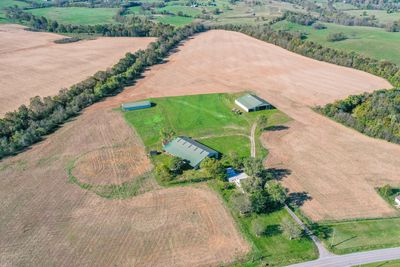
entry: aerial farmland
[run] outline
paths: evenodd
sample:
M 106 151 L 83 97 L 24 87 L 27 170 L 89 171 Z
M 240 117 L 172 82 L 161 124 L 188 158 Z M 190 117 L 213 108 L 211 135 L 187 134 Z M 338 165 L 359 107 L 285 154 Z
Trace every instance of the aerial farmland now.
M 397 46 L 400 32 L 399 4 L 389 1 L 366 4 L 362 1 L 150 1 L 30 1 L 8 0 L 0 4 L 0 227 L 0 266 L 344 266 L 382 263 L 395 266 L 400 258 L 400 213 L 398 201 L 400 194 L 400 71 Z

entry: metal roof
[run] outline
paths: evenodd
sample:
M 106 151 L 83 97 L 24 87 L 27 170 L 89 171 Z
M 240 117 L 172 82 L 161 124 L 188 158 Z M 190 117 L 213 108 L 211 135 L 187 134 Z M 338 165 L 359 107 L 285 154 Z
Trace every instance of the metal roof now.
M 237 101 L 247 108 L 250 109 L 254 109 L 257 107 L 261 106 L 270 105 L 269 103 L 262 99 L 254 95 L 248 94 L 242 96 L 235 100 Z
M 164 150 L 170 154 L 178 157 L 188 161 L 192 167 L 197 167 L 201 162 L 203 160 L 207 157 L 215 156 L 218 155 L 218 152 L 190 138 L 181 136 L 174 139 L 170 142 L 164 146 Z
M 133 102 L 124 103 L 120 106 L 123 108 L 131 108 L 147 106 L 151 106 L 151 102 L 146 100 L 145 101 Z

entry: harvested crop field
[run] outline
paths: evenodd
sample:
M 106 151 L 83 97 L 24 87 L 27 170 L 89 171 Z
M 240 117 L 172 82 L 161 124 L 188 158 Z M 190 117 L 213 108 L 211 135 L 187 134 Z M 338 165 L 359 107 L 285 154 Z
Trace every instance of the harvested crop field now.
M 100 37 L 94 40 L 87 40 L 65 44 L 55 44 L 54 40 L 65 38 L 65 36 L 50 33 L 25 31 L 20 25 L 0 25 L 0 80 L 1 86 L 0 109 L 0 116 L 19 107 L 20 105 L 29 103 L 29 99 L 34 96 L 47 96 L 57 94 L 60 89 L 68 87 L 84 79 L 100 70 L 105 70 L 113 65 L 128 52 L 133 52 L 139 49 L 145 49 L 155 38 L 112 38 Z
M 110 184 L 121 184 L 150 170 L 150 161 L 145 153 L 143 153 L 143 145 L 142 143 L 130 145 L 127 144 L 121 147 L 109 147 L 98 149 L 91 151 L 77 159 L 73 167 L 72 173 L 80 182 L 99 185 Z
M 0 164 L 0 256 L 0 266 L 173 266 L 207 266 L 233 261 L 237 256 L 241 256 L 249 250 L 248 246 L 236 229 L 232 219 L 217 195 L 205 187 L 191 187 L 160 189 L 155 180 L 149 175 L 142 189 L 149 192 L 125 200 L 110 200 L 103 198 L 68 181 L 66 166 L 71 162 L 103 147 L 108 151 L 104 155 L 94 154 L 85 158 L 89 166 L 95 166 L 98 160 L 112 170 L 119 170 L 114 174 L 95 167 L 90 170 L 99 173 L 100 182 L 119 182 L 131 175 L 141 175 L 151 168 L 149 161 L 141 161 L 145 156 L 145 151 L 141 141 L 133 129 L 128 126 L 119 112 L 108 109 L 100 110 L 86 112 L 31 149 L 15 157 L 3 160 Z M 119 169 L 121 162 L 124 170 L 128 168 L 129 176 Z M 121 147 L 129 148 L 133 151 L 127 154 Z M 133 157 L 131 162 L 126 157 Z
M 124 101 L 162 96 L 252 90 L 294 119 L 287 130 L 271 132 L 264 136 L 264 140 L 271 153 L 266 166 L 287 169 L 292 173 L 282 181 L 293 192 L 306 192 L 313 198 L 302 206 L 303 211 L 314 220 L 342 219 L 389 216 L 397 214 L 375 191 L 374 187 L 388 183 L 395 185 L 400 185 L 400 146 L 367 137 L 355 131 L 332 121 L 312 111 L 312 106 L 325 104 L 350 95 L 392 86 L 384 79 L 359 71 L 313 60 L 287 51 L 276 46 L 260 41 L 239 33 L 224 31 L 211 31 L 199 35 L 179 48 L 180 52 L 171 56 L 168 63 L 154 67 L 133 88 L 129 88 L 108 102 L 92 108 L 98 108 L 111 104 L 115 106 Z

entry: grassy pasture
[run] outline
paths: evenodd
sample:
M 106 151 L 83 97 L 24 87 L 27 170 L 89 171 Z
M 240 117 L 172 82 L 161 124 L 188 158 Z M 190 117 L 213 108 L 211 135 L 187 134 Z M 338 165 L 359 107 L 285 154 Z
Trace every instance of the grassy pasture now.
M 36 16 L 43 16 L 50 19 L 55 20 L 59 22 L 68 24 L 85 25 L 89 25 L 110 23 L 114 23 L 113 16 L 116 14 L 117 8 L 95 8 L 73 7 L 64 8 L 56 7 L 51 7 L 47 8 L 43 8 L 27 10 Z
M 356 16 L 363 17 L 363 13 L 366 12 L 367 16 L 371 16 L 373 15 L 377 18 L 379 22 L 384 23 L 386 23 L 400 20 L 400 12 L 387 13 L 387 11 L 385 10 L 349 10 L 345 13 Z
M 392 63 L 400 64 L 400 46 L 398 45 L 400 42 L 400 33 L 393 33 L 387 32 L 383 29 L 379 28 L 350 26 L 346 26 L 326 23 L 327 29 L 320 30 L 316 30 L 309 26 L 304 26 L 293 23 L 290 23 L 286 21 L 282 21 L 275 24 L 273 27 L 278 30 L 287 30 L 293 32 L 303 32 L 307 34 L 307 39 L 323 45 L 329 47 L 349 52 L 353 51 L 366 56 L 380 60 L 388 60 L 394 62 Z M 332 33 L 337 33 L 339 32 L 343 33 L 349 38 L 345 40 L 336 42 L 327 42 L 327 36 Z
M 228 154 L 232 152 L 238 153 L 237 154 L 241 157 L 249 157 L 251 148 L 250 147 L 249 138 L 245 136 L 229 136 L 229 137 L 228 141 L 226 137 L 219 137 L 209 138 L 198 140 L 202 143 L 207 146 L 211 147 L 216 150 L 224 154 Z
M 328 237 L 324 239 L 324 242 L 327 247 L 331 247 L 332 252 L 339 254 L 345 254 L 360 251 L 370 250 L 384 248 L 400 246 L 400 241 L 398 237 L 400 236 L 400 218 L 391 218 L 387 219 L 382 219 L 362 220 L 339 222 L 321 224 L 321 226 L 329 229 L 329 233 Z
M 234 106 L 234 100 L 239 94 L 207 94 L 200 95 L 173 97 L 150 99 L 157 106 L 147 109 L 125 112 L 124 114 L 125 118 L 130 125 L 134 126 L 148 149 L 161 149 L 160 131 L 165 128 L 173 129 L 179 135 L 185 135 L 195 138 L 200 138 L 206 144 L 213 146 L 222 153 L 227 153 L 233 149 L 240 154 L 249 154 L 250 143 L 249 138 L 251 126 L 260 114 L 266 114 L 270 119 L 271 123 L 282 123 L 288 120 L 288 117 L 276 109 L 238 115 L 234 114 L 231 110 Z M 230 147 L 226 145 L 226 139 L 220 137 L 230 138 L 228 139 L 233 142 Z
M 166 24 L 168 24 L 176 26 L 183 26 L 191 23 L 194 19 L 192 17 L 188 17 L 169 15 L 157 15 L 155 18 L 156 21 Z
M 24 2 L 21 2 L 13 0 L 0 0 L 0 23 L 10 23 L 9 19 L 6 18 L 4 8 L 12 6 L 24 7 L 28 6 L 28 4 Z
M 197 8 L 192 8 L 188 6 L 174 5 L 167 5 L 169 6 L 164 6 L 166 7 L 155 9 L 159 12 L 166 11 L 176 14 L 177 16 L 178 12 L 181 12 L 186 15 L 194 17 L 201 14 L 201 10 Z
M 252 250 L 246 261 L 239 264 L 236 266 L 285 266 L 289 264 L 316 259 L 318 254 L 314 245 L 310 239 L 305 236 L 298 240 L 289 240 L 285 237 L 283 235 L 279 228 L 281 223 L 284 218 L 291 218 L 287 211 L 283 209 L 267 214 L 263 214 L 259 215 L 253 214 L 251 216 L 245 217 L 240 216 L 232 207 L 229 200 L 235 189 L 221 189 L 214 180 L 208 184 L 221 195 L 231 212 L 239 227 L 239 229 L 252 246 Z M 251 227 L 252 221 L 257 219 L 261 221 L 265 227 L 265 233 L 259 237 L 255 235 Z

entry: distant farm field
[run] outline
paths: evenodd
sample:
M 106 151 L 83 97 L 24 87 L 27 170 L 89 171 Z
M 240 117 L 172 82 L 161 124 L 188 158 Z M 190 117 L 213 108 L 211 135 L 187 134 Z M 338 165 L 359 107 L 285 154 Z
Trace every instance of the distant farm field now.
M 36 16 L 43 16 L 47 18 L 52 20 L 56 20 L 61 23 L 67 24 L 86 25 L 102 24 L 111 23 L 116 23 L 112 16 L 115 16 L 118 9 L 116 8 L 95 8 L 73 7 L 50 7 L 46 8 L 31 9 L 27 11 L 31 13 Z
M 154 18 L 157 20 L 157 21 L 165 24 L 169 24 L 177 26 L 182 26 L 188 24 L 190 24 L 194 19 L 191 17 L 187 17 L 171 15 L 159 15 Z
M 345 26 L 341 25 L 324 23 L 328 29 L 316 30 L 309 26 L 304 26 L 284 21 L 282 21 L 277 23 L 273 26 L 275 29 L 286 30 L 294 32 L 305 32 L 308 40 L 316 42 L 328 47 L 339 49 L 349 52 L 353 51 L 366 56 L 380 60 L 387 60 L 400 65 L 400 46 L 398 45 L 400 42 L 400 32 L 388 32 L 380 28 L 349 26 Z M 327 41 L 328 35 L 332 33 L 338 33 L 340 32 L 344 33 L 348 39 L 342 41 L 332 42 Z
M 375 16 L 377 20 L 381 23 L 387 23 L 396 21 L 400 20 L 400 12 L 395 12 L 389 13 L 385 10 L 348 10 L 350 11 L 346 11 L 346 13 L 362 18 L 365 12 L 366 16 Z
M 10 25 L 0 25 L 0 79 L 2 83 L 2 94 L 0 98 L 0 116 L 3 116 L 6 112 L 15 110 L 22 104 L 28 104 L 30 98 L 38 95 L 43 97 L 57 94 L 60 89 L 68 87 L 81 81 L 100 70 L 104 70 L 113 65 L 128 52 L 133 52 L 139 49 L 144 49 L 155 38 L 98 38 L 94 40 L 87 40 L 66 44 L 55 44 L 54 40 L 65 38 L 65 36 L 49 33 L 25 31 L 22 26 Z
M 4 8 L 12 6 L 24 7 L 29 5 L 27 3 L 14 0 L 1 0 L 0 3 L 0 24 L 3 23 L 7 23 L 10 21 L 6 18 Z

